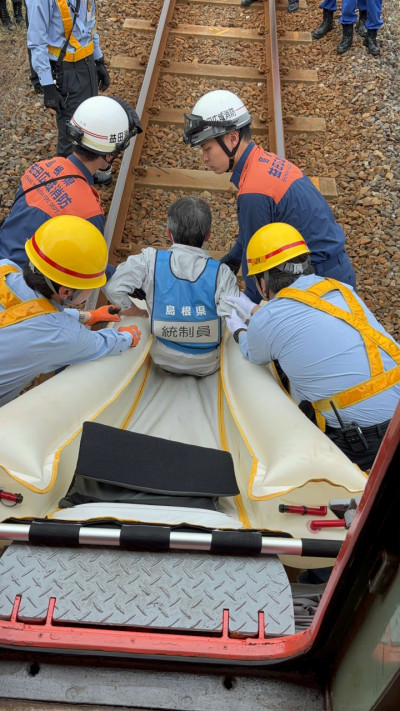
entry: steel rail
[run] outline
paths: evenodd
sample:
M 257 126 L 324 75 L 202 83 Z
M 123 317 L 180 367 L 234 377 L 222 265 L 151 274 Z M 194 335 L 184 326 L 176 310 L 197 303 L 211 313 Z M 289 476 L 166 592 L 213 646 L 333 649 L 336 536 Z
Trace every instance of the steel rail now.
M 115 249 L 120 246 L 123 232 L 129 208 L 130 201 L 135 179 L 134 171 L 139 163 L 142 150 L 150 117 L 150 110 L 159 76 L 161 66 L 160 64 L 164 54 L 169 32 L 169 24 L 173 16 L 176 0 L 164 0 L 157 28 L 141 88 L 136 107 L 136 111 L 141 121 L 143 133 L 135 136 L 124 153 L 106 222 L 104 234 L 109 251 L 109 262 L 115 265 L 116 259 Z M 96 307 L 99 295 L 99 288 L 90 295 L 86 303 L 86 309 L 92 309 Z
M 161 61 L 164 55 L 169 32 L 169 25 L 175 9 L 175 0 L 164 0 L 164 2 L 139 96 L 136 109 L 142 123 L 143 133 L 138 135 L 124 155 L 108 216 L 105 231 L 105 237 L 110 249 L 110 255 L 113 260 L 116 244 L 120 244 L 127 215 L 135 178 L 134 171 L 139 162 L 150 117 L 150 111 L 161 69 Z
M 285 146 L 283 125 L 281 92 L 279 68 L 278 42 L 277 38 L 275 0 L 265 0 L 266 53 L 267 65 L 266 72 L 267 86 L 268 110 L 269 150 L 283 158 L 285 157 Z

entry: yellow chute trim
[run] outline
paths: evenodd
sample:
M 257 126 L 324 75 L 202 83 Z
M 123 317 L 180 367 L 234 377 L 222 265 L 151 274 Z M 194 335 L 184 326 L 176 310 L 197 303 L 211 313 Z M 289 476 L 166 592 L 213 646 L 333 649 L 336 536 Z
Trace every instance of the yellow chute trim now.
M 223 414 L 223 392 L 222 375 L 220 369 L 218 381 L 218 413 L 219 433 L 221 446 L 223 451 L 229 452 L 229 449 L 226 435 L 225 424 Z M 244 528 L 251 528 L 245 507 L 240 493 L 233 498 L 237 509 L 239 518 L 242 523 Z M 222 350 L 221 352 L 221 359 L 222 357 Z M 222 369 L 222 361 L 221 363 L 221 367 Z

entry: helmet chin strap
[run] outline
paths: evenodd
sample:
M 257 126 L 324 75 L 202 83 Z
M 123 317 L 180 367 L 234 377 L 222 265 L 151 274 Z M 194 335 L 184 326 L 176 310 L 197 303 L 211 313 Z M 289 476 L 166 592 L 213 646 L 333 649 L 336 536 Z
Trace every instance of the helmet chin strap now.
M 107 164 L 107 167 L 105 168 L 99 168 L 98 170 L 101 172 L 106 172 L 111 168 L 114 161 L 117 156 L 117 155 L 112 156 L 110 160 L 109 161 L 107 160 L 105 155 L 103 156 L 101 156 Z
M 63 305 L 64 307 L 68 306 L 78 298 L 82 292 L 82 290 L 75 289 L 71 295 L 71 296 L 63 300 Z
M 65 307 L 69 306 L 74 300 L 78 298 L 82 291 L 82 289 L 74 289 L 72 292 L 71 296 L 67 297 L 68 298 L 63 299 L 62 304 Z M 43 276 L 47 284 L 52 291 L 55 295 L 59 296 L 58 291 L 55 289 L 53 284 L 51 280 L 49 279 L 44 275 Z
M 224 172 L 231 172 L 233 168 L 234 160 L 236 154 L 239 147 L 241 141 L 242 129 L 239 129 L 238 133 L 239 135 L 239 139 L 237 145 L 230 151 L 224 142 L 222 136 L 219 136 L 215 139 L 229 159 L 229 164 L 228 169 Z
M 59 296 L 58 291 L 55 287 L 52 281 L 35 267 L 31 261 L 29 261 L 29 267 L 33 273 L 41 274 L 50 290 L 57 296 Z M 67 306 L 74 300 L 79 297 L 83 289 L 75 289 L 71 295 L 71 296 L 63 300 L 63 306 Z

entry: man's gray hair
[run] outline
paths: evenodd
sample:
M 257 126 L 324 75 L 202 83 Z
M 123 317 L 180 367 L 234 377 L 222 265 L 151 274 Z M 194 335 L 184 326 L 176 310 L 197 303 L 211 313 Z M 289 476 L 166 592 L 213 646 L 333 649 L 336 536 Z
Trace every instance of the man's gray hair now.
M 201 198 L 189 197 L 183 197 L 173 202 L 170 206 L 167 213 L 167 227 L 171 232 L 174 242 L 177 243 L 197 247 L 202 247 L 204 241 L 211 228 L 212 220 L 211 211 L 207 202 Z

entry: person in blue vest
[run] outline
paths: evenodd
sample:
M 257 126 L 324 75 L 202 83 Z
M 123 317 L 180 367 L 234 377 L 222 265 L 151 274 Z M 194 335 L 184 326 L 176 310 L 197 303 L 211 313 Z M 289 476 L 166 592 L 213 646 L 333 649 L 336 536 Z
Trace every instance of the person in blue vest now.
M 342 13 L 339 21 L 342 26 L 342 38 L 337 48 L 337 52 L 341 54 L 345 53 L 352 45 L 353 39 L 353 30 L 355 22 L 357 32 L 363 39 L 368 52 L 374 56 L 378 56 L 381 52 L 377 43 L 377 32 L 381 27 L 383 23 L 382 16 L 382 0 L 343 0 L 342 5 Z M 333 29 L 334 25 L 333 20 L 333 15 L 337 8 L 337 4 L 336 0 L 324 0 L 319 7 L 323 10 L 323 15 L 321 25 L 313 31 L 313 39 L 320 39 Z M 359 15 L 357 20 L 356 7 L 359 11 Z
M 220 347 L 222 331 L 221 316 L 230 315 L 232 308 L 226 302 L 227 297 L 239 295 L 236 279 L 229 267 L 213 259 L 203 248 L 211 233 L 212 216 L 208 204 L 202 199 L 191 197 L 183 197 L 172 203 L 167 212 L 167 235 L 173 245 L 167 250 L 157 250 L 151 247 L 143 249 L 140 254 L 128 257 L 127 261 L 120 265 L 103 290 L 107 298 L 131 315 L 139 315 L 135 307 L 131 310 L 132 304 L 130 296 L 136 289 L 143 289 L 151 319 L 151 330 L 155 337 L 151 350 L 153 361 L 165 370 L 175 373 L 202 376 L 210 375 L 220 367 Z

